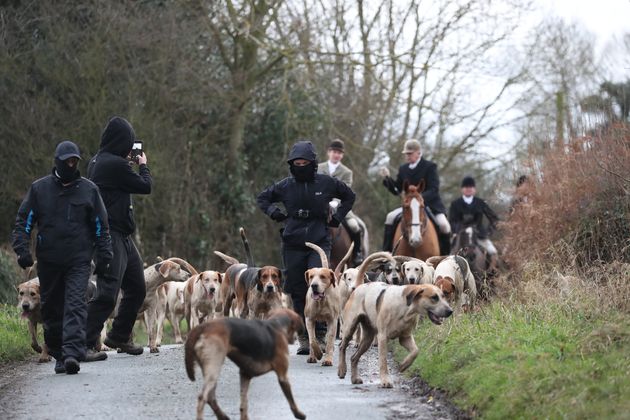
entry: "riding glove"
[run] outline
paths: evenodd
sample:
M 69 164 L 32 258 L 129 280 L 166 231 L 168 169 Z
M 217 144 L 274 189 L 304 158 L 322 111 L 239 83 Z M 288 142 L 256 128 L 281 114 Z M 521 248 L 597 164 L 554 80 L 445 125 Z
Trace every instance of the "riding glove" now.
M 271 215 L 271 219 L 277 222 L 281 222 L 287 219 L 288 216 L 281 211 L 280 209 L 276 209 Z

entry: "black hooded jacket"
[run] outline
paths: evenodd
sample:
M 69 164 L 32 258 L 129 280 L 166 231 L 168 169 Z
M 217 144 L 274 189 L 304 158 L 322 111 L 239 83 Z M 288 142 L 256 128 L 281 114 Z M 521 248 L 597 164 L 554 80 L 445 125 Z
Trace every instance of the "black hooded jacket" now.
M 102 134 L 99 151 L 90 161 L 88 168 L 88 178 L 98 186 L 107 210 L 110 229 L 124 235 L 131 235 L 135 230 L 135 225 L 131 194 L 150 194 L 152 185 L 152 178 L 148 167 L 144 164 L 140 165 L 138 174 L 133 170 L 127 158 L 132 148 L 135 138 L 135 134 L 129 122 L 119 117 L 115 117 L 110 120 Z
M 313 180 L 308 182 L 299 182 L 292 176 L 284 179 L 267 188 L 257 196 L 258 207 L 270 217 L 279 208 L 272 203 L 283 203 L 287 215 L 286 224 L 282 234 L 283 244 L 294 247 L 303 247 L 306 241 L 318 244 L 322 244 L 328 240 L 328 228 L 329 202 L 334 198 L 340 199 L 340 204 L 334 216 L 333 224 L 338 226 L 341 221 L 351 209 L 355 199 L 355 194 L 346 184 L 330 176 L 321 174 L 314 174 Z M 311 142 L 299 142 L 294 147 L 289 156 L 289 162 L 295 159 L 300 158 L 316 162 L 316 156 Z
M 19 257 L 30 253 L 30 245 L 32 230 L 37 227 L 36 257 L 38 261 L 50 263 L 61 266 L 89 263 L 96 247 L 96 257 L 99 262 L 109 263 L 112 259 L 112 248 L 105 207 L 95 184 L 76 173 L 76 178 L 65 186 L 54 173 L 33 182 L 18 211 L 13 232 L 12 246 Z

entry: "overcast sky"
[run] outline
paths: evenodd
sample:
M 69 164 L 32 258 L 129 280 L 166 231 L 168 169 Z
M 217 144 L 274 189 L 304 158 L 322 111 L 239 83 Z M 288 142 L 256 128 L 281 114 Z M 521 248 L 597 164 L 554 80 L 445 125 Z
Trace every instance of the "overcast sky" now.
M 615 36 L 620 37 L 625 33 L 630 33 L 630 0 L 537 0 L 540 4 L 541 9 L 548 13 L 555 13 L 569 21 L 575 21 L 583 24 L 598 37 L 598 48 L 602 48 L 607 43 L 613 40 Z

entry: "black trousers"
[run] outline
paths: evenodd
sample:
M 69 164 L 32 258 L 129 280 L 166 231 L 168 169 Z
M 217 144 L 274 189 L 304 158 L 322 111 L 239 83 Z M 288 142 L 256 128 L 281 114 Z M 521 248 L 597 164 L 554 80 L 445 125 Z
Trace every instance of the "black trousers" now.
M 63 360 L 68 357 L 73 357 L 80 361 L 85 359 L 86 347 L 85 343 L 87 311 L 86 295 L 91 267 L 90 262 L 78 263 L 71 266 L 60 266 L 39 260 L 37 268 L 40 284 L 41 308 L 45 342 L 48 348 L 49 354 L 58 360 Z
M 140 255 L 135 245 L 129 236 L 124 236 L 112 230 L 111 235 L 113 251 L 113 259 L 107 272 L 97 278 L 97 290 L 93 299 L 88 302 L 87 335 L 86 339 L 87 347 L 91 348 L 95 346 L 105 322 L 115 308 L 119 290 L 123 291 L 121 302 L 108 335 L 113 340 L 124 342 L 129 340 L 138 312 L 142 305 L 146 295 L 143 263 Z
M 321 267 L 322 263 L 318 253 L 314 250 L 305 246 L 301 247 L 282 245 L 282 253 L 286 276 L 284 287 L 285 293 L 290 294 L 293 302 L 294 309 L 304 320 L 304 311 L 306 295 L 308 288 L 305 277 L 305 271 L 314 267 Z M 323 249 L 330 261 L 331 244 L 328 242 L 316 244 Z

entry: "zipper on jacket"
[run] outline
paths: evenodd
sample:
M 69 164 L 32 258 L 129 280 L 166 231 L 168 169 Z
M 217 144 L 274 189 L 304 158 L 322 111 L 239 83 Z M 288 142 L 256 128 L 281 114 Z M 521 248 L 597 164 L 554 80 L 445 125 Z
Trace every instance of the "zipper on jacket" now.
M 305 235 L 304 239 L 306 243 L 306 241 L 308 238 L 309 221 L 307 220 L 306 222 Z M 305 197 L 305 201 L 308 200 L 308 183 L 306 182 L 304 183 Z M 309 212 L 309 216 L 310 218 L 310 214 Z

